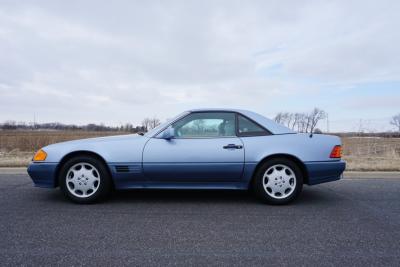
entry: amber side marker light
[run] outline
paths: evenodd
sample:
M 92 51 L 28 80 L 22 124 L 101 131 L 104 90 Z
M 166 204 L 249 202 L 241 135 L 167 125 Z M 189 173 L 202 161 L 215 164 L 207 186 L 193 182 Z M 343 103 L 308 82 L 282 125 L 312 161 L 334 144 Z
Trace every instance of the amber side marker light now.
M 37 151 L 33 158 L 33 161 L 44 161 L 46 159 L 47 155 L 47 153 L 41 149 Z
M 331 155 L 330 153 L 330 158 L 341 158 L 342 154 L 342 147 L 340 145 L 336 145 L 332 150 Z

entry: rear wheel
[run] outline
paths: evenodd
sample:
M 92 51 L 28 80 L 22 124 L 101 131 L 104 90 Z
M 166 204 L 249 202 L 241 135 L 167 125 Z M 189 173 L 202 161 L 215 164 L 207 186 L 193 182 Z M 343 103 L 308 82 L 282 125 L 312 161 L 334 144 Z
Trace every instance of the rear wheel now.
M 253 186 L 257 197 L 264 202 L 277 205 L 286 204 L 294 200 L 299 195 L 302 190 L 303 180 L 302 172 L 297 164 L 290 160 L 285 158 L 275 158 L 263 163 L 256 173 L 253 182 Z
M 67 161 L 62 167 L 60 171 L 59 178 L 60 189 L 64 194 L 67 197 L 71 200 L 77 203 L 93 203 L 100 200 L 110 192 L 111 186 L 111 180 L 108 171 L 102 162 L 93 157 L 87 156 L 78 156 Z

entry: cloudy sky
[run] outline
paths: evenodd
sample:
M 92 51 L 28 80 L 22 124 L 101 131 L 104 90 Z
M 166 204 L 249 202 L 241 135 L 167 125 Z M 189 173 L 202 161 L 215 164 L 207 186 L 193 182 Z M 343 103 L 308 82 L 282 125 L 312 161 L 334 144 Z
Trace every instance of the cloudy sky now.
M 318 106 L 329 113 L 331 130 L 358 130 L 361 126 L 368 130 L 392 129 L 388 122 L 391 116 L 400 112 L 400 1 L 158 1 L 0 1 L 0 120 L 32 121 L 35 113 L 39 122 L 55 121 L 82 124 L 91 122 L 115 125 L 128 122 L 138 125 L 144 117 L 155 116 L 163 120 L 187 109 L 205 107 L 229 107 L 250 109 L 270 117 L 281 111 L 307 111 Z M 320 128 L 325 130 L 327 124 L 323 123 Z

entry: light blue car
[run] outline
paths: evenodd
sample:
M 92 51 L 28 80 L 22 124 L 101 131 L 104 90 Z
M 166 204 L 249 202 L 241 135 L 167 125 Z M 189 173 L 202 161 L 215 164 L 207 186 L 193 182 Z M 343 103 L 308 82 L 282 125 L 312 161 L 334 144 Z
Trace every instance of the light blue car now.
M 200 109 L 185 112 L 143 135 L 128 135 L 78 140 L 49 145 L 41 149 L 37 152 L 28 168 L 28 172 L 36 186 L 49 188 L 60 187 L 61 191 L 72 201 L 80 203 L 93 203 L 103 198 L 113 189 L 147 188 L 152 189 L 235 189 L 242 190 L 253 189 L 258 199 L 271 204 L 285 204 L 295 199 L 300 193 L 304 184 L 311 185 L 338 180 L 345 169 L 345 162 L 341 160 L 341 142 L 338 137 L 318 134 L 303 134 L 297 133 L 262 116 L 251 111 L 228 109 Z

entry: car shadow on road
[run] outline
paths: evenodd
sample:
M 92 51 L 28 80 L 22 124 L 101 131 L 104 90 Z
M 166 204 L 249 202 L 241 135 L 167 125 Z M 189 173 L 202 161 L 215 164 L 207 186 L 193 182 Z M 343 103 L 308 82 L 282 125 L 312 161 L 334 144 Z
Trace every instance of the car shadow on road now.
M 242 204 L 263 204 L 253 195 L 252 191 L 240 190 L 170 190 L 148 189 L 132 189 L 128 190 L 115 191 L 105 200 L 101 203 L 113 204 L 124 203 L 152 203 L 150 204 L 158 203 L 169 204 L 178 203 L 197 204 L 201 203 Z M 322 203 L 326 204 L 330 202 L 335 202 L 337 199 L 333 194 L 327 194 L 326 190 L 318 190 L 318 188 L 313 188 L 305 187 L 298 199 L 291 204 L 294 205 L 314 205 L 317 203 Z M 68 202 L 58 190 L 45 195 L 50 201 L 61 202 Z
M 149 201 L 156 202 L 183 202 L 181 201 L 190 202 L 229 202 L 233 203 L 237 202 L 244 203 L 260 203 L 254 195 L 252 191 L 240 190 L 128 190 L 126 191 L 121 191 L 113 193 L 112 200 L 115 202 L 124 201 L 132 201 L 136 202 L 138 201 L 145 202 Z M 304 189 L 296 202 L 302 203 L 318 201 L 327 201 L 328 199 L 322 193 L 312 189 Z
M 243 203 L 256 202 L 256 201 L 249 191 L 228 190 L 158 190 L 152 189 L 150 190 L 131 190 L 117 191 L 113 193 L 110 199 L 113 203 L 124 202 L 153 202 L 151 203 L 160 202 L 164 203 L 189 202 L 195 203 L 204 202 L 211 202 L 218 203 L 224 202 L 239 203 L 237 202 Z

